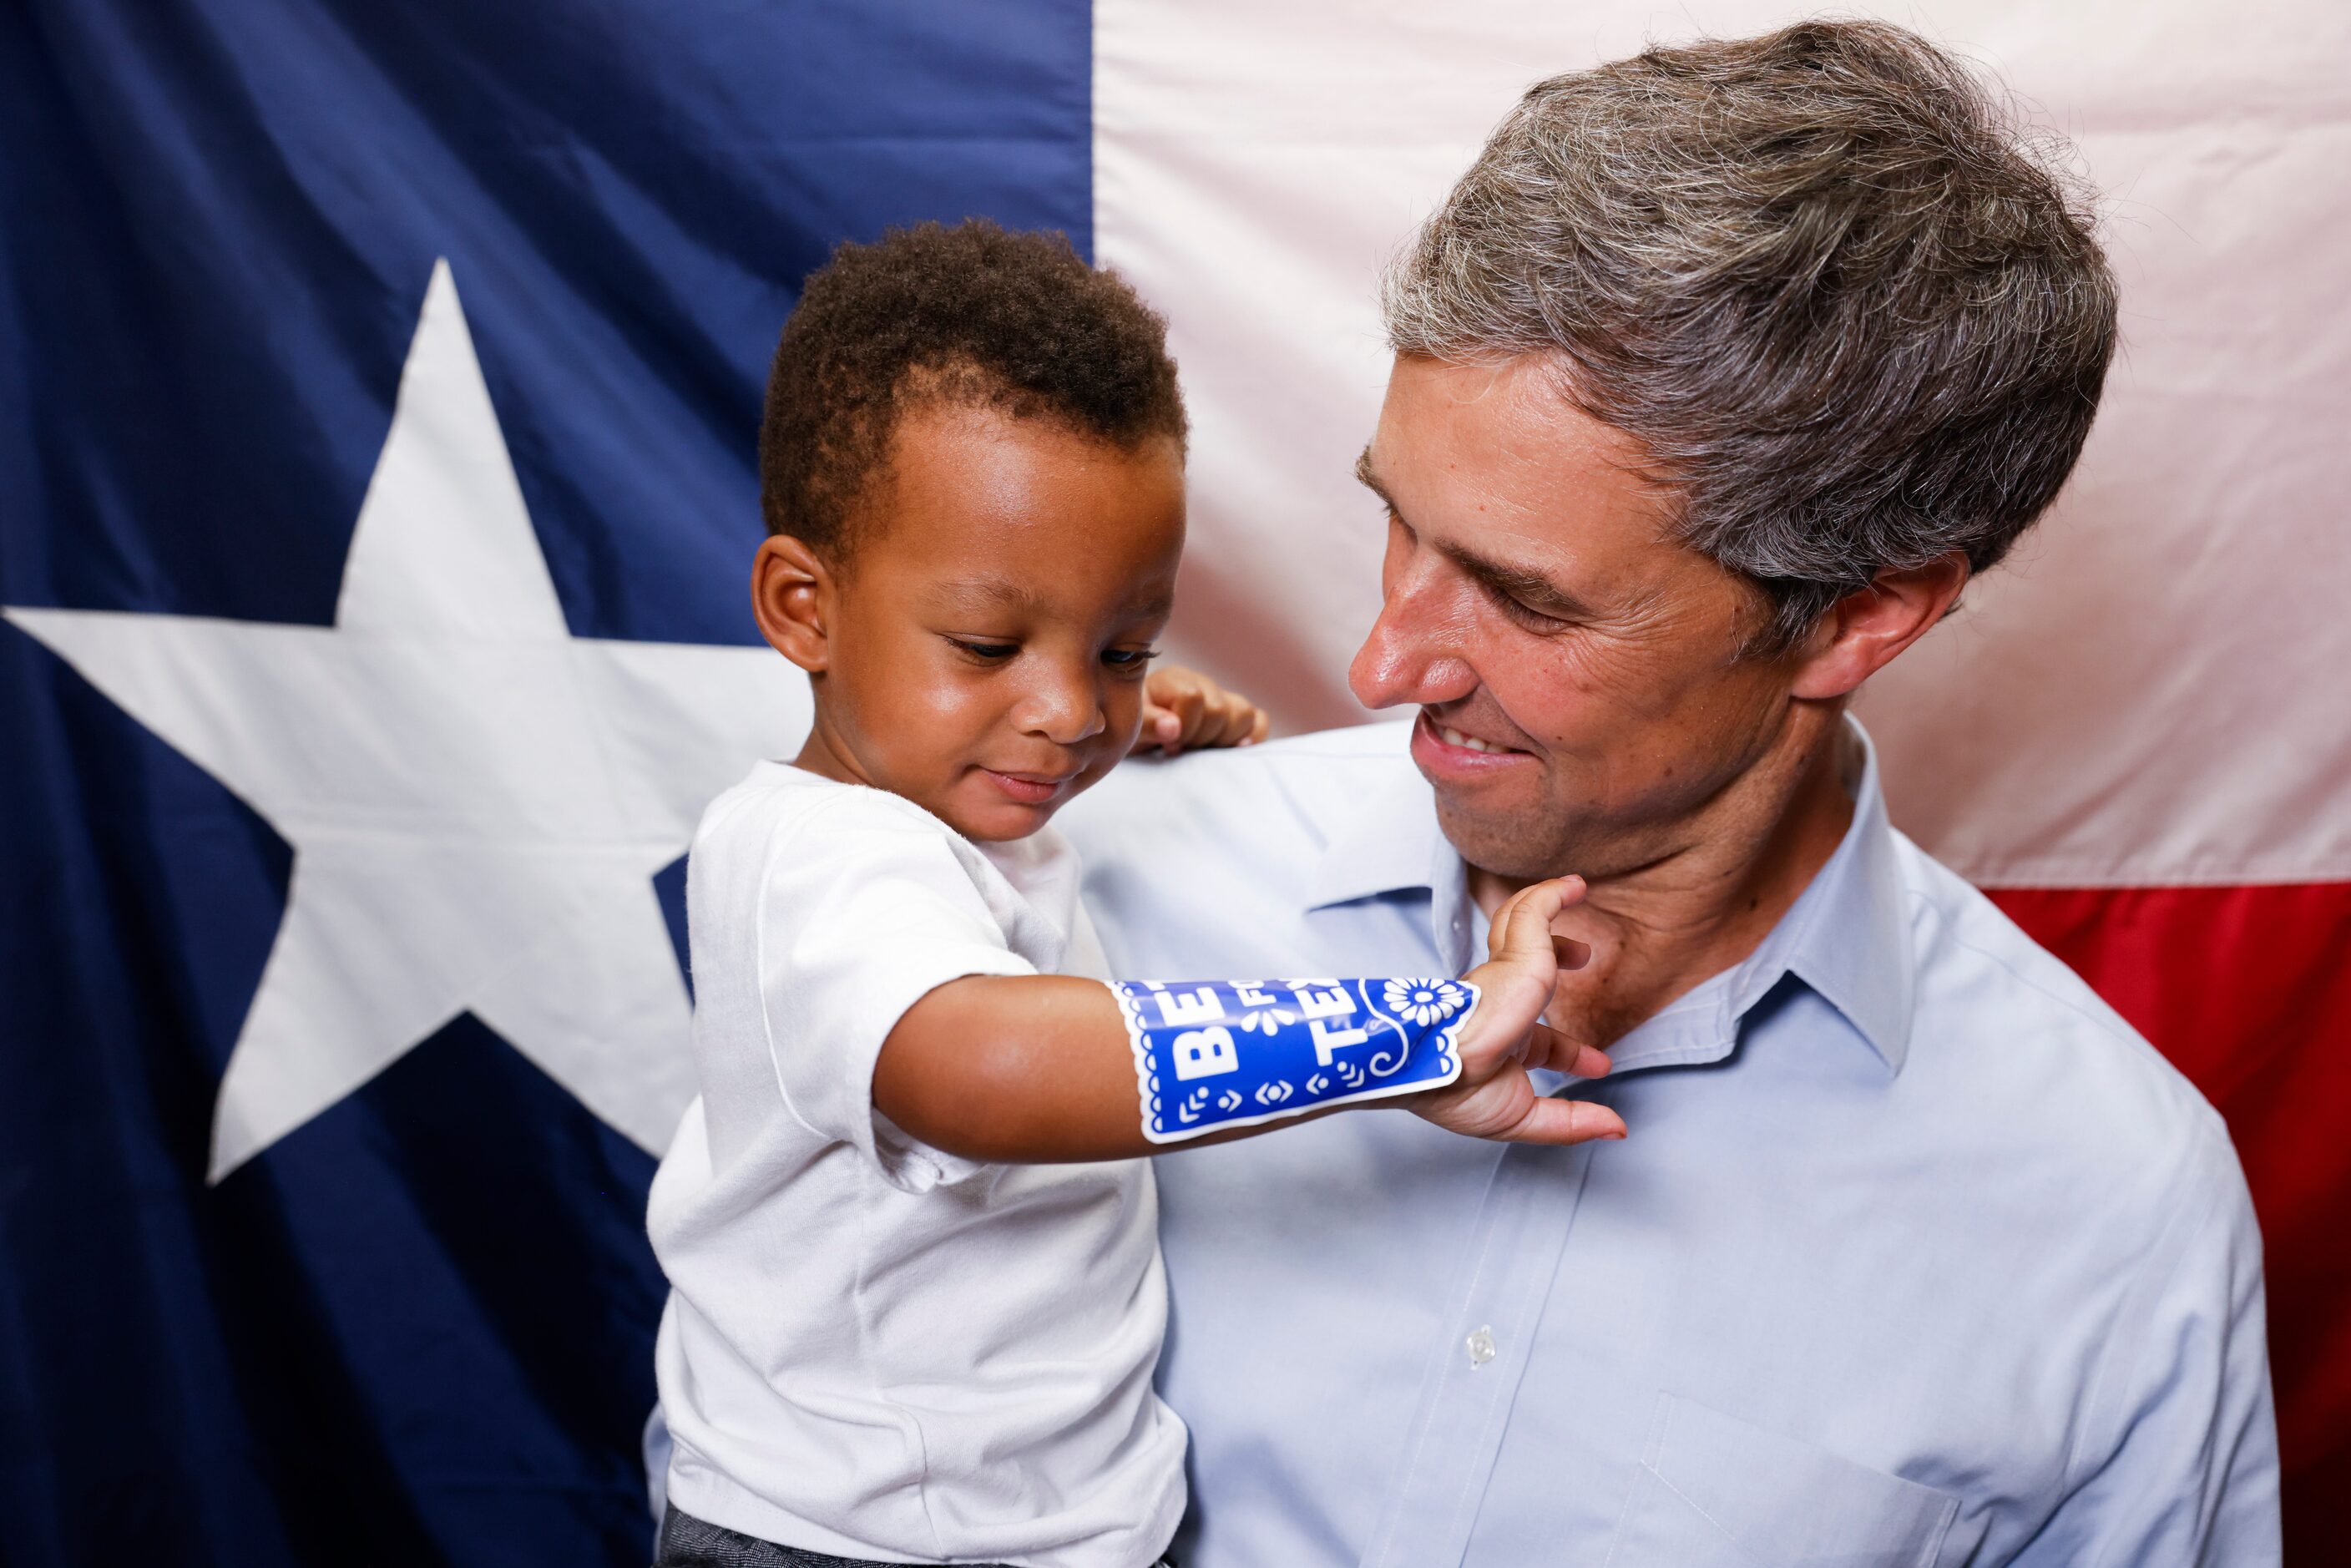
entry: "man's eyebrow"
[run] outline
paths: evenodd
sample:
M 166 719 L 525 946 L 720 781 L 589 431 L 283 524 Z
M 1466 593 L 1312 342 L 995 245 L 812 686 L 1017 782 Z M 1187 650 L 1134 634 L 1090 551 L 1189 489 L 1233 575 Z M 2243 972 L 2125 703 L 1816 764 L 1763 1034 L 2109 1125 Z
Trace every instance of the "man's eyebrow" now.
M 1394 499 L 1378 476 L 1372 464 L 1371 449 L 1368 444 L 1359 455 L 1354 465 L 1353 474 L 1358 482 L 1370 490 L 1393 512 L 1398 511 Z
M 1587 619 L 1592 613 L 1590 606 L 1533 569 L 1491 559 L 1452 541 L 1437 541 L 1435 547 L 1463 571 L 1491 591 L 1518 601 L 1537 611 L 1563 619 Z M 1354 476 L 1375 495 L 1401 520 L 1402 513 L 1373 466 L 1370 447 L 1366 446 L 1355 463 Z

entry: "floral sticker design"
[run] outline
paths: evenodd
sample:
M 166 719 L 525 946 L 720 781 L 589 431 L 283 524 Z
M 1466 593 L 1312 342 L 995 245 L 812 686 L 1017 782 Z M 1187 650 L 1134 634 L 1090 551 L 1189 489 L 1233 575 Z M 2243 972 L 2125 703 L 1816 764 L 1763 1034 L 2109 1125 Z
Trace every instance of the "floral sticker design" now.
M 1253 1125 L 1309 1109 L 1412 1092 L 1456 1082 L 1462 1068 L 1457 1040 L 1478 1005 L 1478 988 L 1471 982 L 1437 979 L 1366 977 L 1239 981 L 1113 982 L 1134 1057 L 1144 1135 L 1155 1145 L 1180 1142 L 1224 1127 Z
M 1449 979 L 1386 979 L 1383 998 L 1387 1012 L 1425 1027 L 1447 1019 L 1468 1003 L 1468 994 L 1460 985 Z

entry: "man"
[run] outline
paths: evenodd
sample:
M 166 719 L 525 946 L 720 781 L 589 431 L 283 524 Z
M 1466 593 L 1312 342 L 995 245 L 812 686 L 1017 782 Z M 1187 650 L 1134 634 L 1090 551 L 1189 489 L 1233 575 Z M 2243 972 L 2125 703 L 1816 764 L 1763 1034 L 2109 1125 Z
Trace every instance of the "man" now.
M 1351 671 L 1358 696 L 1416 719 L 1121 773 L 1068 814 L 1110 957 L 1122 975 L 1458 973 L 1480 948 L 1484 914 L 1528 880 L 1573 871 L 1592 893 L 1557 928 L 1594 954 L 1557 997 L 1553 1025 L 1613 1051 L 1614 1075 L 1573 1091 L 1621 1113 L 1629 1139 L 1572 1149 L 1494 1148 L 1397 1116 L 1362 1115 L 1159 1162 L 1174 1322 L 1161 1378 L 1193 1432 L 1194 1512 L 1177 1552 L 1188 1568 L 1297 1565 L 2265 1564 L 2279 1555 L 2258 1237 L 2233 1150 L 2210 1107 L 2085 986 L 1887 824 L 1866 739 L 1843 712 L 1854 690 L 1930 629 L 2056 495 L 2085 437 L 2115 340 L 2116 291 L 2077 193 L 2029 152 L 1979 83 L 1917 37 L 1885 25 L 1812 23 L 1761 38 L 1666 50 L 1540 84 L 1520 102 L 1393 273 L 1384 301 L 1396 364 L 1360 475 L 1388 508 L 1384 608 Z

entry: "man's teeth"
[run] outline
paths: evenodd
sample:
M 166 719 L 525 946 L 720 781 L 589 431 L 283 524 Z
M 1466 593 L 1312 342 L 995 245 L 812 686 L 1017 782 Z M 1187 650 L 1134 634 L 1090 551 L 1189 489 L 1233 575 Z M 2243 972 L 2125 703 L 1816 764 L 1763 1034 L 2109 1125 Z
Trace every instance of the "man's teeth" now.
M 1495 746 L 1478 738 L 1470 737 L 1440 726 L 1437 730 L 1442 739 L 1448 745 L 1484 753 L 1503 753 L 1510 748 Z

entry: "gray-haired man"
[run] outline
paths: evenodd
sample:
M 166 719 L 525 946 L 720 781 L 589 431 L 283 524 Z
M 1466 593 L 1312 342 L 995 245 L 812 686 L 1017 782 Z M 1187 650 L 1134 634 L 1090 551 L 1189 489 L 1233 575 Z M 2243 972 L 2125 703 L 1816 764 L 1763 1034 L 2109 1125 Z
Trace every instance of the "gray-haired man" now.
M 1596 1088 L 1633 1129 L 1621 1145 L 1501 1151 L 1377 1115 L 1161 1161 L 1162 1228 L 1176 1305 L 1163 1384 L 1194 1431 L 1194 1518 L 1179 1554 L 1187 1564 L 1650 1565 L 2275 1563 L 2276 1479 L 2257 1235 L 2232 1148 L 2211 1109 L 2083 985 L 1886 824 L 1866 741 L 1843 713 L 1853 690 L 1929 629 L 2053 499 L 2085 438 L 2115 340 L 2115 290 L 2080 203 L 1962 70 L 1911 35 L 1876 24 L 1808 24 L 1763 38 L 1666 50 L 1538 85 L 1510 116 L 1391 278 L 1386 308 L 1398 361 L 1361 474 L 1390 509 L 1383 611 L 1352 672 L 1368 704 L 1417 706 L 1416 721 L 1126 770 L 1071 810 L 1096 919 L 1119 973 L 1170 978 L 1237 973 L 1459 972 L 1478 946 L 1482 914 L 1530 878 L 1576 871 L 1593 892 L 1561 928 L 1597 956 L 1560 994 L 1557 1026 L 1612 1048 L 1617 1071 Z

